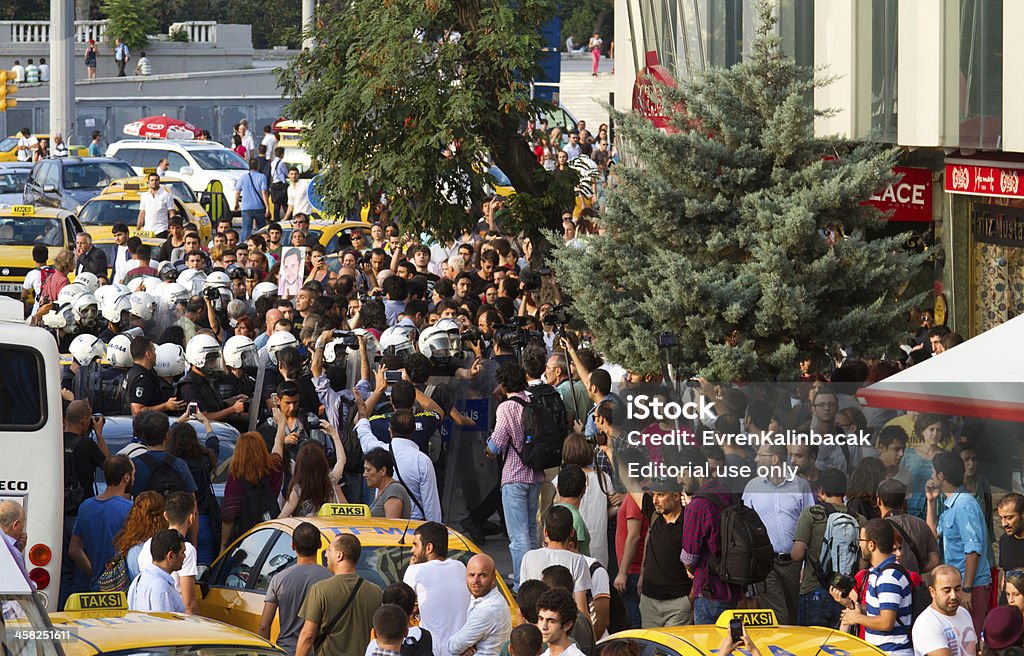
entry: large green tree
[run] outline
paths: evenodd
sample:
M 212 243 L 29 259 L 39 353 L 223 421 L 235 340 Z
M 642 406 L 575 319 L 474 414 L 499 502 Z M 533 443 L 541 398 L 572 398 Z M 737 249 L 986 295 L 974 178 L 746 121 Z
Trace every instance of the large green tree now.
M 293 98 L 286 113 L 313 126 L 305 134 L 306 147 L 324 166 L 322 190 L 328 210 L 341 214 L 355 211 L 360 205 L 385 195 L 400 226 L 441 235 L 454 233 L 473 224 L 473 214 L 467 209 L 480 203 L 489 158 L 507 174 L 517 192 L 510 203 L 509 227 L 556 225 L 562 208 L 572 204 L 572 176 L 555 176 L 543 170 L 519 132 L 521 124 L 536 110 L 529 89 L 542 43 L 538 27 L 556 11 L 550 0 L 338 0 L 320 5 L 313 34 L 318 46 L 297 56 L 280 77 L 285 90 Z
M 710 69 L 676 90 L 663 89 L 665 114 L 672 119 L 676 133 L 661 132 L 641 116 L 615 113 L 621 136 L 636 163 L 617 168 L 621 183 L 610 195 L 601 222 L 607 232 L 587 239 L 585 249 L 557 248 L 554 267 L 563 288 L 573 296 L 577 313 L 596 332 L 597 344 L 609 359 L 641 371 L 658 372 L 657 335 L 663 331 L 677 333 L 676 364 L 683 375 L 701 374 L 716 380 L 776 381 L 796 378 L 799 351 L 852 344 L 862 353 L 891 352 L 906 329 L 907 310 L 921 299 L 901 297 L 897 290 L 919 269 L 923 257 L 901 249 L 904 235 L 884 239 L 877 233 L 885 218 L 863 201 L 892 182 L 897 153 L 880 145 L 814 135 L 814 110 L 805 101 L 816 86 L 829 83 L 781 53 L 769 2 L 760 3 L 760 25 L 748 59 L 729 69 Z M 847 235 L 839 241 L 829 238 L 839 226 Z

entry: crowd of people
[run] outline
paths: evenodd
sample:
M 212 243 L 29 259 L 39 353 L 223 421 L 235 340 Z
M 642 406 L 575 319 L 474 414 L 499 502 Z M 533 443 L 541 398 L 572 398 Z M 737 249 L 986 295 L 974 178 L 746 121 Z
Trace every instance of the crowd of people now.
M 906 341 L 906 363 L 851 359 L 824 367 L 813 353 L 803 358 L 804 380 L 791 385 L 759 386 L 696 381 L 685 393 L 715 409 L 683 427 L 668 419 L 630 420 L 626 408 L 630 393 L 675 399 L 674 385 L 602 360 L 587 329 L 574 323 L 551 271 L 531 268 L 532 242 L 500 231 L 501 198 L 486 199 L 476 227 L 456 240 L 430 241 L 398 230 L 384 205 L 375 206 L 366 228 L 346 231 L 333 253 L 307 234 L 310 217 L 289 199 L 283 208 L 291 226 L 271 221 L 264 232 L 240 234 L 228 220 L 217 224 L 209 242 L 161 203 L 144 204 L 138 220 L 146 228 L 165 226 L 165 242 L 153 249 L 117 224 L 112 263 L 82 234 L 73 253 L 60 252 L 51 267 L 45 247 L 38 247 L 24 297 L 36 299 L 28 320 L 49 328 L 71 361 L 62 378 L 65 407 L 65 562 L 60 596 L 88 590 L 125 590 L 132 608 L 197 612 L 194 577 L 238 537 L 266 518 L 313 516 L 324 503 L 366 503 L 374 517 L 420 520 L 404 580 L 381 588 L 355 575 L 361 545 L 355 536 L 341 536 L 330 545 L 327 569 L 316 561 L 320 533 L 310 523 L 298 526 L 292 536 L 297 563 L 271 580 L 259 632 L 268 635 L 276 613 L 280 618 L 280 645 L 291 653 L 406 653 L 415 644 L 435 655 L 494 654 L 594 653 L 598 639 L 625 628 L 714 623 L 727 608 L 771 608 L 781 624 L 829 626 L 855 632 L 888 653 L 972 653 L 981 640 L 992 654 L 1024 642 L 1024 495 L 997 496 L 978 467 L 985 436 L 970 423 L 941 415 L 862 408 L 852 392 L 963 341 L 926 317 Z M 520 628 L 513 625 L 492 558 L 480 554 L 467 563 L 447 558 L 447 524 L 457 526 L 482 547 L 493 533 L 507 532 Z M 470 475 L 448 460 L 460 440 L 474 440 L 471 450 L 496 460 L 497 483 L 456 510 L 442 504 L 442 486 Z M 564 242 L 580 249 L 597 226 L 600 193 L 594 192 L 564 214 Z M 760 523 L 764 543 L 740 571 L 722 538 L 727 522 Z M 776 444 L 768 437 L 789 430 L 864 437 L 853 445 Z M 239 429 L 222 500 L 211 484 L 223 451 L 216 421 Z M 133 443 L 113 454 L 103 438 L 104 416 L 131 415 Z M 594 153 L 608 134 L 590 135 L 581 124 L 562 148 L 593 155 L 604 173 L 612 161 Z M 689 472 L 668 478 L 632 475 L 630 466 L 652 462 L 691 464 Z M 636 447 L 631 434 L 670 436 L 681 430 L 692 438 L 710 432 L 716 440 Z M 457 398 L 488 400 L 485 417 L 471 416 Z M 16 510 L 0 504 L 0 529 L 9 532 Z M 283 256 L 289 246 L 304 247 L 308 256 L 292 264 Z M 537 141 L 539 161 L 560 135 Z M 282 293 L 281 280 L 296 276 L 296 293 Z M 533 443 L 556 444 L 554 461 Z M 95 495 L 96 470 L 101 469 L 107 486 Z M 151 194 L 160 192 L 158 175 L 149 177 Z

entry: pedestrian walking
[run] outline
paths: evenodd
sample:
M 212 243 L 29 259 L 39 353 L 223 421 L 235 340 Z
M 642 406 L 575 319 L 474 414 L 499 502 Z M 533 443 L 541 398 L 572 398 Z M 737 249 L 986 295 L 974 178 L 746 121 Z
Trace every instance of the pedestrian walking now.
M 120 38 L 115 39 L 114 56 L 115 62 L 118 68 L 118 77 L 126 77 L 125 68 L 130 58 L 130 52 L 128 47 Z
M 96 79 L 98 50 L 97 50 L 95 42 L 93 39 L 89 39 L 84 58 L 84 62 L 87 69 L 87 79 L 92 80 Z

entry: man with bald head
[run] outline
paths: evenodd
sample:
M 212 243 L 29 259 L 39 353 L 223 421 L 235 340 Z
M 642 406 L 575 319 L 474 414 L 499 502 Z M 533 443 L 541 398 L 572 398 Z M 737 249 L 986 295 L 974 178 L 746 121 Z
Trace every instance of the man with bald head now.
M 266 344 L 269 338 L 275 331 L 276 324 L 283 316 L 282 312 L 277 309 L 269 309 L 265 315 L 265 324 L 266 328 L 265 332 L 257 336 L 254 341 L 257 349 L 262 349 Z
M 447 650 L 455 656 L 459 656 L 472 649 L 475 656 L 497 656 L 501 651 L 501 647 L 509 638 L 512 626 L 509 608 L 497 585 L 497 576 L 493 559 L 485 554 L 478 554 L 471 558 L 466 567 L 466 582 L 473 599 L 469 605 L 466 622 L 447 642 Z
M 26 526 L 26 516 L 24 508 L 21 504 L 14 501 L 7 500 L 0 502 L 0 536 L 22 571 L 27 577 L 23 553 L 27 541 Z
M 932 584 L 929 588 L 932 596 L 932 603 L 914 622 L 912 632 L 915 653 L 927 656 L 973 656 L 976 652 L 978 638 L 970 612 L 960 605 L 960 595 L 962 591 L 962 580 L 959 570 L 949 565 L 939 565 L 932 572 Z

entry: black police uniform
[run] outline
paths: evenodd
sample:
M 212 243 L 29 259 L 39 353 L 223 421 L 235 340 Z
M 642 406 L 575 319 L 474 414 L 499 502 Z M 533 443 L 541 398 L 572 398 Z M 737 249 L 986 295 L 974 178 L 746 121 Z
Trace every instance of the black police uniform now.
M 171 397 L 162 390 L 161 381 L 155 372 L 135 363 L 129 370 L 127 374 L 127 400 L 129 404 L 136 403 L 148 407 L 153 407 L 164 403 Z
M 200 411 L 204 413 L 220 411 L 224 409 L 225 405 L 210 380 L 191 368 L 179 382 L 177 397 L 187 403 L 196 402 Z

